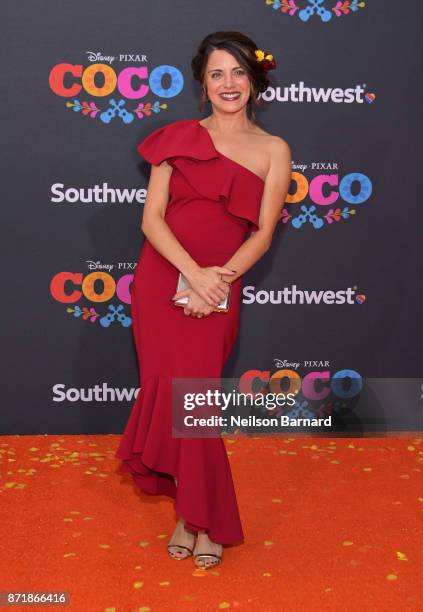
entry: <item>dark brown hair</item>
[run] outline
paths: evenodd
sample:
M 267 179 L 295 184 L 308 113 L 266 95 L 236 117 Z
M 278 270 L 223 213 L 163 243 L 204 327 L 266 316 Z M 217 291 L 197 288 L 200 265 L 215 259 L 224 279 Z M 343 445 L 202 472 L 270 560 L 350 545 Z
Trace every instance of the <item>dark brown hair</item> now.
M 198 47 L 196 55 L 191 62 L 191 66 L 194 78 L 203 86 L 205 70 L 209 56 L 215 49 L 222 49 L 232 54 L 246 71 L 250 80 L 252 92 L 247 104 L 247 115 L 250 120 L 255 121 L 255 115 L 253 105 L 257 107 L 260 106 L 258 95 L 266 90 L 269 85 L 269 80 L 266 71 L 263 66 L 263 62 L 258 62 L 255 53 L 257 46 L 248 36 L 236 31 L 217 31 L 205 37 Z M 198 109 L 203 113 L 204 105 L 207 100 L 206 94 L 203 87 Z

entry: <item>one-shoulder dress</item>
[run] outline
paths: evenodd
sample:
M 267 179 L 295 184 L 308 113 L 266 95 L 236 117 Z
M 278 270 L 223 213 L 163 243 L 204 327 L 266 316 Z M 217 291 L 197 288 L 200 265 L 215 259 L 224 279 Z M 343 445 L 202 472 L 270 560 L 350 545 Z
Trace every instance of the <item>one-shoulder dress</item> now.
M 232 282 L 230 306 L 227 313 L 213 312 L 208 316 L 200 318 L 185 315 L 183 308 L 175 306 L 171 299 L 176 291 L 179 270 L 156 250 L 146 237 L 141 249 L 131 288 L 133 331 L 139 366 L 140 389 L 131 411 L 115 456 L 121 460 L 120 472 L 130 472 L 139 489 L 148 494 L 169 496 L 174 499 L 175 514 L 184 518 L 188 530 L 205 530 L 212 541 L 224 545 L 242 543 L 244 538 L 231 470 L 224 442 L 221 437 L 194 438 L 172 437 L 172 378 L 219 378 L 237 336 L 242 282 L 242 275 Z M 224 265 L 241 245 L 251 231 L 257 230 L 264 180 L 252 171 L 218 151 L 207 129 L 199 123 L 200 119 L 182 119 L 156 129 L 137 146 L 138 153 L 151 164 L 158 165 L 165 159 L 172 166 L 165 220 L 180 243 L 200 266 Z

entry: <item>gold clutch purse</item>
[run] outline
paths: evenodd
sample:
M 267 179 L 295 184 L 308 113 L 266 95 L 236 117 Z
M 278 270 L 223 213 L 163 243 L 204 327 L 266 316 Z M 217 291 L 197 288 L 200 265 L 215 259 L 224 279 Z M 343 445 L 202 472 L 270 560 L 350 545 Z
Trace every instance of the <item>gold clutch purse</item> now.
M 229 284 L 229 292 L 223 300 L 218 305 L 214 310 L 216 312 L 228 312 L 229 308 L 231 291 L 231 284 Z M 183 290 L 190 287 L 188 281 L 184 275 L 180 272 L 179 274 L 176 292 Z M 184 307 L 188 302 L 188 296 L 184 296 L 186 297 L 181 297 L 174 301 L 174 305 Z

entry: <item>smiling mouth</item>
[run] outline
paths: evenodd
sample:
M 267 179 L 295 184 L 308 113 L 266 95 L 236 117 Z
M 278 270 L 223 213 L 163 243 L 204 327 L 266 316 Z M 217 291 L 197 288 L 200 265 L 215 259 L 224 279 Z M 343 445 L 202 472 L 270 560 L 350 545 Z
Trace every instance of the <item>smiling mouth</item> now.
M 238 92 L 225 92 L 218 95 L 223 99 L 227 101 L 231 101 L 239 98 L 241 94 Z

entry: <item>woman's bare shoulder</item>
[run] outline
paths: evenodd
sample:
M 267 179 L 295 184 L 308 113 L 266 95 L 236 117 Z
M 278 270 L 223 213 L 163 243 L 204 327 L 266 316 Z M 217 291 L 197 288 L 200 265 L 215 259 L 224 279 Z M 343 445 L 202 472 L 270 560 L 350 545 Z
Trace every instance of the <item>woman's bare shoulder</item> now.
M 292 155 L 290 147 L 287 141 L 279 135 L 272 134 L 263 129 L 255 125 L 257 137 L 260 139 L 264 151 L 273 159 L 277 162 L 288 160 L 289 162 L 292 158 Z
M 256 126 L 257 134 L 262 136 L 265 143 L 267 147 L 281 151 L 285 151 L 289 149 L 289 145 L 285 139 L 278 135 L 270 133 L 258 126 Z

